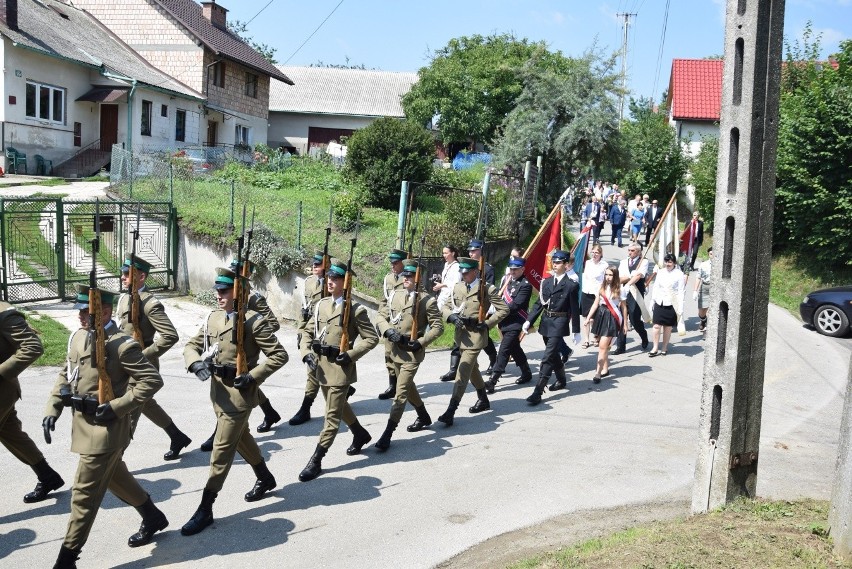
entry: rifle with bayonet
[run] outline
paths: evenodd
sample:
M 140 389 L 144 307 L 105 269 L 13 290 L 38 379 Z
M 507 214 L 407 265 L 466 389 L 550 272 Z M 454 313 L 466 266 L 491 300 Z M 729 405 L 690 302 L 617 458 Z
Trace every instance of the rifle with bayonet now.
M 414 342 L 418 339 L 419 331 L 418 325 L 420 304 L 420 291 L 422 275 L 422 265 L 423 255 L 426 237 L 426 229 L 425 228 L 421 237 L 420 248 L 414 282 L 414 304 L 412 312 L 413 321 L 410 336 L 410 342 Z
M 352 268 L 354 252 L 357 242 L 358 233 L 360 229 L 360 211 L 357 222 L 356 220 L 355 234 L 351 241 L 349 257 L 347 263 L 347 271 L 344 279 L 343 302 L 343 309 L 340 317 L 341 335 L 339 347 L 339 351 L 341 354 L 349 351 L 349 324 L 351 316 L 352 292 Z
M 323 258 L 322 262 L 323 272 L 323 279 L 327 279 L 327 273 L 330 268 L 329 243 L 332 229 L 333 206 L 330 206 L 328 224 L 325 230 L 326 232 L 325 241 L 323 251 Z M 324 298 L 328 296 L 327 282 L 326 280 L 321 288 L 321 298 Z
M 237 262 L 234 289 L 234 308 L 236 312 L 236 316 L 232 332 L 232 340 L 236 347 L 236 376 L 242 375 L 248 372 L 248 364 L 245 349 L 245 325 L 249 294 L 249 282 L 251 271 L 249 259 L 254 224 L 255 210 L 252 214 L 251 227 L 246 231 L 246 208 L 244 204 L 242 218 L 242 233 L 238 239 Z
M 477 298 L 479 303 L 478 316 L 478 323 L 483 324 L 487 317 L 487 311 L 486 300 L 488 296 L 488 285 L 485 279 L 485 265 L 484 244 L 479 261 L 479 285 L 477 293 Z
M 103 404 L 115 399 L 112 383 L 106 369 L 106 334 L 104 329 L 101 294 L 97 281 L 97 257 L 100 247 L 100 214 L 99 200 L 96 198 L 95 225 L 95 237 L 91 240 L 92 260 L 92 268 L 89 275 L 89 326 L 91 358 L 98 372 L 98 403 Z
M 144 349 L 143 335 L 140 323 L 140 312 L 141 304 L 139 291 L 139 287 L 137 283 L 137 269 L 135 265 L 136 261 L 137 243 L 140 233 L 141 205 L 137 205 L 136 220 L 136 225 L 133 233 L 132 250 L 129 258 L 130 262 L 128 278 L 129 278 L 128 291 L 130 298 L 129 322 L 131 323 L 133 328 L 132 336 Z

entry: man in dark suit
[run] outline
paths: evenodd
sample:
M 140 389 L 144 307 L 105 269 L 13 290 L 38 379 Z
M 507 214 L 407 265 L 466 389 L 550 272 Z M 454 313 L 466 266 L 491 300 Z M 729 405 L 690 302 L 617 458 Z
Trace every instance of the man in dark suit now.
M 663 213 L 661 208 L 659 207 L 658 200 L 654 199 L 651 204 L 646 210 L 645 218 L 646 228 L 646 233 L 645 246 L 648 246 L 653 233 L 660 221 Z
M 490 378 L 485 383 L 487 393 L 492 394 L 495 390 L 496 383 L 505 371 L 510 355 L 521 370 L 521 376 L 515 383 L 520 384 L 529 382 L 532 378 L 532 373 L 529 366 L 526 355 L 520 345 L 520 335 L 523 324 L 526 320 L 532 289 L 531 285 L 524 275 L 525 259 L 518 257 L 512 257 L 507 264 L 510 271 L 509 279 L 505 286 L 500 292 L 509 309 L 509 314 L 505 319 L 499 322 L 498 327 L 502 335 L 502 339 L 495 363 Z
M 611 245 L 615 245 L 616 235 L 618 242 L 618 247 L 621 248 L 623 246 L 622 241 L 622 232 L 626 221 L 627 213 L 624 200 L 620 200 L 612 206 L 609 212 L 609 219 L 612 226 Z
M 540 404 L 542 393 L 553 371 L 557 378 L 549 388 L 552 392 L 566 387 L 567 380 L 564 366 L 559 350 L 563 337 L 574 331 L 574 344 L 580 344 L 580 326 L 579 285 L 566 275 L 566 269 L 574 260 L 568 252 L 557 250 L 552 255 L 553 275 L 541 282 L 540 295 L 522 328 L 526 333 L 539 316 L 543 315 L 539 331 L 545 342 L 545 348 L 540 367 L 540 378 L 531 396 L 527 398 L 528 403 L 535 405 Z

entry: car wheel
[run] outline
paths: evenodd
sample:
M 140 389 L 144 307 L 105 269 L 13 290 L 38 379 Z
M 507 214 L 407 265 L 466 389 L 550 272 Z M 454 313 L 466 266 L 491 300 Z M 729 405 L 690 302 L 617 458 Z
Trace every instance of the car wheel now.
M 815 313 L 813 319 L 815 328 L 822 334 L 833 337 L 839 337 L 845 334 L 849 324 L 847 317 L 841 310 L 834 306 L 830 305 L 823 305 L 818 308 Z

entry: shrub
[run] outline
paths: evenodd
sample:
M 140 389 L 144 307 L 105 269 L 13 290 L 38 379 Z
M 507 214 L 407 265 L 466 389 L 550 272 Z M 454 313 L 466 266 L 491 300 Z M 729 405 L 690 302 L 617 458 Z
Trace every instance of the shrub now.
M 333 210 L 333 216 L 334 222 L 337 228 L 345 232 L 351 230 L 358 218 L 363 206 L 365 193 L 363 189 L 358 186 L 353 186 L 332 194 L 331 199 Z
M 254 230 L 252 237 L 250 259 L 259 266 L 264 268 L 276 276 L 282 276 L 291 271 L 299 268 L 308 260 L 305 252 L 290 245 L 278 236 L 269 228 L 262 224 L 258 224 Z

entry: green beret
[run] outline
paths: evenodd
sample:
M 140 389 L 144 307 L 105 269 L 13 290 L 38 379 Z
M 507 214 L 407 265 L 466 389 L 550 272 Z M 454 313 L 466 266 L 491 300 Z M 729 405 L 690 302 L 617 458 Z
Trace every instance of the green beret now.
M 228 268 L 221 267 L 216 269 L 217 273 L 217 276 L 214 282 L 213 288 L 217 290 L 223 290 L 233 288 L 237 274 L 235 272 Z
M 341 260 L 334 258 L 330 261 L 329 276 L 345 277 L 347 270 L 347 264 Z M 354 271 L 351 271 L 352 276 L 356 276 L 355 275 Z
M 75 304 L 72 308 L 79 310 L 89 308 L 89 286 L 81 283 L 74 284 L 74 286 L 76 293 Z M 102 304 L 107 304 L 111 306 L 115 303 L 118 293 L 111 291 L 102 289 L 98 289 L 100 292 Z
M 407 258 L 407 254 L 405 251 L 397 249 L 392 249 L 388 256 L 392 262 L 401 261 Z
M 458 261 L 460 270 L 464 271 L 474 269 L 479 269 L 479 262 L 471 258 L 465 257 L 460 257 L 456 260 Z
M 151 268 L 151 264 L 140 258 L 134 255 L 132 260 L 127 258 L 122 265 L 122 272 L 128 272 L 131 265 L 135 268 L 147 274 L 149 273 Z
M 403 262 L 403 268 L 400 275 L 407 276 L 411 276 L 415 275 L 419 266 L 418 261 L 411 259 L 405 259 Z
M 234 273 L 241 272 L 241 265 L 247 261 L 243 260 L 238 267 L 238 262 L 235 258 L 231 261 L 230 268 Z M 249 261 L 249 274 L 252 274 L 255 270 L 255 263 Z
M 324 253 L 321 251 L 316 251 L 313 256 L 313 264 L 319 264 L 323 262 L 324 258 Z

